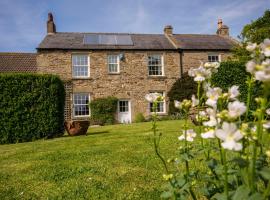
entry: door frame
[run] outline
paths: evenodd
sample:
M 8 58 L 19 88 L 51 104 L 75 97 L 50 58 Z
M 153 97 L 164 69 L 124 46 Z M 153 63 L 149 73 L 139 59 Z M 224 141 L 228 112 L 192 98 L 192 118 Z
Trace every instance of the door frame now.
M 128 110 L 129 118 L 129 123 L 133 122 L 132 121 L 131 105 L 131 100 L 129 99 L 118 99 L 117 108 L 117 116 L 118 122 L 123 123 L 121 122 L 120 121 L 120 116 L 119 118 L 120 114 L 120 104 L 119 106 L 120 101 L 128 101 L 128 106 L 129 112 Z

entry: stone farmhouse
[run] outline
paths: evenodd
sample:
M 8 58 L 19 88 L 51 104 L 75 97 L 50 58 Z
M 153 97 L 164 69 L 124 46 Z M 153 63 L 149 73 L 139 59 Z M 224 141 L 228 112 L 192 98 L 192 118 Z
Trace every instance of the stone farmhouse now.
M 9 71 L 28 71 L 38 73 L 46 73 L 59 75 L 61 79 L 65 82 L 66 96 L 65 116 L 66 120 L 73 119 L 88 119 L 91 114 L 88 105 L 91 100 L 98 98 L 110 96 L 114 96 L 119 99 L 117 116 L 117 120 L 122 123 L 132 122 L 138 113 L 142 113 L 146 116 L 150 115 L 152 105 L 145 100 L 145 95 L 152 92 L 159 92 L 165 97 L 164 101 L 159 103 L 158 108 L 159 115 L 167 115 L 169 101 L 167 94 L 174 83 L 185 72 L 192 67 L 198 67 L 201 61 L 206 62 L 225 61 L 230 55 L 230 50 L 237 42 L 229 36 L 229 28 L 219 20 L 216 34 L 211 35 L 201 34 L 177 34 L 173 33 L 173 27 L 169 25 L 165 26 L 163 34 L 106 33 L 57 32 L 53 17 L 49 12 L 47 24 L 47 34 L 37 48 L 37 54 L 5 53 L 0 54 L 0 71 L 7 71 L 11 64 L 7 62 L 13 56 L 17 58 L 18 63 L 11 66 L 21 65 L 19 61 L 24 59 L 28 56 L 32 59 L 30 70 L 18 67 Z M 5 54 L 7 58 L 1 59 Z

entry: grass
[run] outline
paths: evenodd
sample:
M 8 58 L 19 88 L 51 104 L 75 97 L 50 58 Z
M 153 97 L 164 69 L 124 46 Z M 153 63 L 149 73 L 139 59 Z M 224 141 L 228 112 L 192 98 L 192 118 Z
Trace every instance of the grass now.
M 90 128 L 87 136 L 69 137 L 64 137 L 48 140 L 41 140 L 33 142 L 7 145 L 0 145 L 0 199 L 159 199 L 161 192 L 161 186 L 165 183 L 162 179 L 163 168 L 160 162 L 157 158 L 154 153 L 151 128 L 151 123 L 139 123 L 128 125 L 118 125 Z M 158 122 L 158 127 L 163 134 L 161 142 L 161 148 L 165 157 L 175 155 L 175 150 L 177 146 L 177 137 L 182 124 L 180 120 L 173 121 L 164 121 Z

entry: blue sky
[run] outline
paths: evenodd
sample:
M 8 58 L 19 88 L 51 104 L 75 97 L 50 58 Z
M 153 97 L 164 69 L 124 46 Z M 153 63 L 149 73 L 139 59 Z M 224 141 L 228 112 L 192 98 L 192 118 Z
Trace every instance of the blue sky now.
M 197 33 L 214 34 L 217 27 L 217 19 L 222 18 L 224 23 L 230 27 L 230 33 L 234 38 L 240 33 L 243 26 L 263 15 L 263 11 L 270 8 L 270 0 L 166 0 L 0 0 L 0 52 L 35 52 L 35 49 L 46 34 L 46 29 L 47 13 L 52 12 L 54 16 L 57 29 L 60 32 L 116 32 L 149 33 L 162 33 L 165 25 L 169 24 L 173 26 L 175 33 Z

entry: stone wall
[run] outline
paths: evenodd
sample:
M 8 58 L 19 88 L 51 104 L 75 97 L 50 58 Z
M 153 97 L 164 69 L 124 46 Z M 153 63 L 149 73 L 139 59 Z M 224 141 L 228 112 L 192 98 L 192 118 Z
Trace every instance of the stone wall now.
M 198 67 L 200 65 L 200 61 L 205 62 L 209 61 L 208 60 L 208 55 L 211 55 L 216 54 L 220 56 L 222 62 L 228 59 L 231 55 L 232 54 L 227 51 L 195 51 L 189 50 L 191 51 L 184 51 L 182 55 L 183 68 L 183 72 L 187 72 L 189 69 L 193 67 L 194 68 Z
M 136 114 L 141 112 L 146 116 L 150 114 L 148 101 L 147 103 L 144 96 L 151 91 L 163 91 L 166 95 L 175 81 L 179 78 L 181 73 L 180 68 L 180 54 L 176 51 L 92 51 L 77 52 L 65 51 L 39 51 L 37 58 L 38 72 L 43 73 L 58 74 L 63 81 L 70 81 L 70 85 L 66 86 L 68 90 L 66 98 L 66 110 L 72 109 L 72 93 L 69 91 L 90 93 L 90 98 L 91 100 L 102 97 L 114 96 L 120 99 L 129 99 L 131 102 L 131 110 L 132 120 L 134 120 Z M 76 53 L 89 54 L 90 58 L 90 78 L 84 79 L 72 79 L 72 66 L 71 62 L 72 54 Z M 162 54 L 164 58 L 164 76 L 160 77 L 154 77 L 148 76 L 148 70 L 147 63 L 149 54 Z M 188 51 L 183 53 L 183 68 L 185 72 L 191 67 L 197 67 L 201 63 L 198 61 L 207 61 L 209 52 Z M 108 74 L 107 57 L 110 54 L 118 54 L 124 52 L 125 60 L 120 62 L 120 74 Z M 222 59 L 226 59 L 228 53 L 220 51 Z M 166 96 L 166 111 L 168 111 L 168 99 Z M 66 114 L 67 118 L 72 117 L 71 111 Z
M 72 72 L 71 59 L 72 53 L 81 53 L 79 52 L 70 52 L 60 51 L 48 52 L 39 52 L 37 60 L 39 73 L 45 73 L 58 74 L 60 78 L 66 81 L 71 80 L 72 84 L 72 89 L 73 93 L 80 92 L 90 93 L 90 100 L 102 97 L 114 96 L 120 99 L 127 99 L 131 100 L 131 108 L 132 120 L 134 120 L 135 115 L 140 112 L 146 116 L 149 115 L 149 106 L 145 99 L 145 95 L 151 91 L 164 91 L 165 95 L 170 89 L 172 85 L 180 75 L 180 64 L 179 55 L 177 52 L 129 51 L 125 52 L 112 51 L 114 52 L 106 51 L 100 51 L 80 52 L 84 54 L 89 54 L 90 58 L 90 78 L 84 79 L 72 79 Z M 162 54 L 164 58 L 164 76 L 160 77 L 154 77 L 148 76 L 148 70 L 147 63 L 149 54 Z M 109 74 L 107 64 L 107 55 L 112 54 L 118 54 L 123 52 L 125 56 L 125 60 L 120 62 L 120 74 Z M 66 103 L 72 104 L 72 96 L 69 92 L 71 101 Z M 166 98 L 167 106 L 168 104 L 168 98 Z

